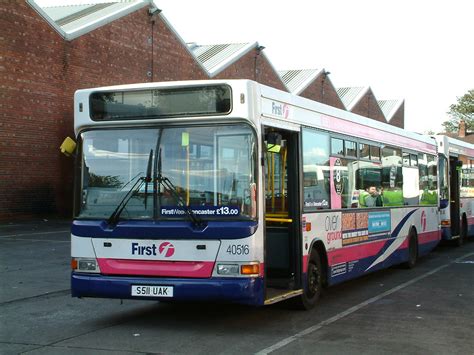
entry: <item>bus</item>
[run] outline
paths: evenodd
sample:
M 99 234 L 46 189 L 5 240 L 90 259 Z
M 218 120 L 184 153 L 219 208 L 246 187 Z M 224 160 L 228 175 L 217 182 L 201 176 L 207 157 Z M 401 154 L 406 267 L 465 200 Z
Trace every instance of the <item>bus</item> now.
M 458 246 L 464 244 L 467 238 L 474 235 L 474 217 L 473 213 L 474 203 L 474 147 L 472 144 L 446 136 L 439 135 L 435 137 L 438 143 L 439 163 L 445 173 L 439 177 L 448 182 L 442 188 L 440 199 L 440 213 L 442 237 L 443 240 L 452 241 Z
M 430 252 L 440 240 L 438 200 L 440 189 L 436 140 L 432 137 L 424 136 L 247 80 L 211 80 L 136 84 L 77 90 L 74 100 L 74 126 L 77 144 L 75 151 L 75 195 L 71 250 L 71 296 L 168 301 L 219 301 L 260 306 L 286 301 L 302 309 L 314 308 L 323 288 L 397 264 L 412 268 L 418 258 Z

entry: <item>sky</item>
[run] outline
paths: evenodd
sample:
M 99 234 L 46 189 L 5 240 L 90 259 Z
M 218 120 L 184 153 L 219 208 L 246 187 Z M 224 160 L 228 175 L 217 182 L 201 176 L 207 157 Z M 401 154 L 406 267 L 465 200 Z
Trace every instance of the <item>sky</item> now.
M 405 99 L 405 129 L 423 133 L 431 130 L 435 132 L 442 131 L 441 123 L 450 118 L 447 114 L 450 105 L 469 90 L 474 88 L 474 0 L 312 0 L 198 0 L 153 0 L 185 42 L 209 44 L 256 42 L 265 47 L 266 56 L 277 70 L 326 68 L 335 87 L 356 86 L 370 86 L 378 100 L 391 99 Z
M 231 1 L 205 0 L 195 1 L 173 0 L 154 0 L 157 6 L 185 41 L 206 44 L 256 42 L 265 47 L 264 53 L 277 70 L 323 68 L 329 71 L 331 80 L 336 87 L 355 86 L 370 86 L 378 100 L 389 99 L 405 99 L 405 128 L 422 133 L 431 130 L 438 132 L 442 131 L 441 123 L 450 118 L 446 113 L 457 98 L 474 88 L 474 1 L 470 0 L 384 0 L 288 0 L 247 0 Z

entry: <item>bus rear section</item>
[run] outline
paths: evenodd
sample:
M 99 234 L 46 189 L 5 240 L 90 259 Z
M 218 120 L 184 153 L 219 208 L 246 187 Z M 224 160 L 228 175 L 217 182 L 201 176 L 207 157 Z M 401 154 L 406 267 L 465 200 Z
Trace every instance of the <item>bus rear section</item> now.
M 258 227 L 257 212 L 257 165 L 256 134 L 253 128 L 245 122 L 228 124 L 214 123 L 185 124 L 135 125 L 131 127 L 111 127 L 100 125 L 81 130 L 78 136 L 78 154 L 76 172 L 75 218 L 72 228 L 72 296 L 79 297 L 127 298 L 183 301 L 189 300 L 224 301 L 256 305 L 263 304 L 263 237 Z

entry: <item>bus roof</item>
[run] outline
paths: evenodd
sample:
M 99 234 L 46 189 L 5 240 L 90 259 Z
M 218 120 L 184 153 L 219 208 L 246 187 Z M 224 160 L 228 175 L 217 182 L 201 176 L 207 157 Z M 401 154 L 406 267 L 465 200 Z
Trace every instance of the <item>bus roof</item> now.
M 436 142 L 432 137 L 415 133 L 381 122 L 286 92 L 250 80 L 240 79 L 233 80 L 201 80 L 140 83 L 77 90 L 75 94 L 75 129 L 77 134 L 80 127 L 98 125 L 89 118 L 89 95 L 94 92 L 107 91 L 130 91 L 144 89 L 172 88 L 188 86 L 226 84 L 232 88 L 232 99 L 234 103 L 231 116 L 255 120 L 257 116 L 261 122 L 253 122 L 257 125 L 262 124 L 279 124 L 286 127 L 293 125 L 294 129 L 299 129 L 299 126 L 313 127 L 384 144 L 399 146 L 429 153 L 436 153 Z M 133 124 L 151 123 L 151 119 L 146 120 L 133 120 Z M 241 102 L 240 93 L 245 93 L 246 97 L 245 104 Z M 119 124 L 118 122 L 99 122 L 104 125 Z M 130 119 L 126 122 L 121 120 L 120 124 L 131 124 Z M 80 111 L 78 102 L 82 103 L 82 111 Z M 252 98 L 254 92 L 256 97 Z

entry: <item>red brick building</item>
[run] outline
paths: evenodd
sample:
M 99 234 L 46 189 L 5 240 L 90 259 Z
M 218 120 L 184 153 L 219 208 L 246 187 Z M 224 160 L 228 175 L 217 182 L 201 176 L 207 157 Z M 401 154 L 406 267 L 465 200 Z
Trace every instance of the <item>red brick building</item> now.
M 281 90 L 288 91 L 280 76 L 263 52 L 264 47 L 260 46 L 257 41 L 253 43 L 221 44 L 209 45 L 198 45 L 194 43 L 189 44 L 189 47 L 193 52 L 197 59 L 204 67 L 208 71 L 209 78 L 216 79 L 250 79 Z
M 339 96 L 328 75 L 331 74 L 324 69 L 306 69 L 302 70 L 287 70 L 279 72 L 283 80 L 291 93 L 341 109 L 345 109 L 345 108 Z
M 108 7 L 91 9 L 79 21 L 87 20 L 87 16 L 98 16 L 98 11 L 111 11 L 110 6 L 116 6 L 115 15 L 81 32 L 66 32 L 73 24 L 73 18 L 59 20 L 54 22 L 58 28 L 53 27 L 51 18 L 45 19 L 41 9 L 24 1 L 0 2 L 0 26 L 2 30 L 2 40 L 0 70 L 1 85 L 0 142 L 0 218 L 58 213 L 67 217 L 71 213 L 72 179 L 72 161 L 59 154 L 58 148 L 65 136 L 73 134 L 73 94 L 76 89 L 105 85 L 167 80 L 203 79 L 208 77 L 206 71 L 196 60 L 185 44 L 160 14 L 150 15 L 148 3 L 113 4 Z
M 395 126 L 399 127 L 404 128 L 404 100 L 378 100 L 378 104 L 382 111 L 388 123 Z
M 34 0 L 21 1 L 0 1 L 1 46 L 0 51 L 0 189 L 0 219 L 7 219 L 50 214 L 71 216 L 73 161 L 62 156 L 58 148 L 65 136 L 73 135 L 73 92 L 81 88 L 152 81 L 222 78 L 243 78 L 253 80 L 343 109 L 345 107 L 324 70 L 312 72 L 307 81 L 294 92 L 264 54 L 259 43 L 207 46 L 187 45 L 158 9 L 154 8 L 151 1 L 133 1 L 77 6 L 39 7 Z M 378 120 L 380 107 L 369 101 L 369 116 Z
M 370 87 L 345 87 L 343 88 L 338 88 L 337 91 L 346 109 L 351 112 L 363 116 L 368 117 L 377 121 L 387 123 L 387 121 Z

